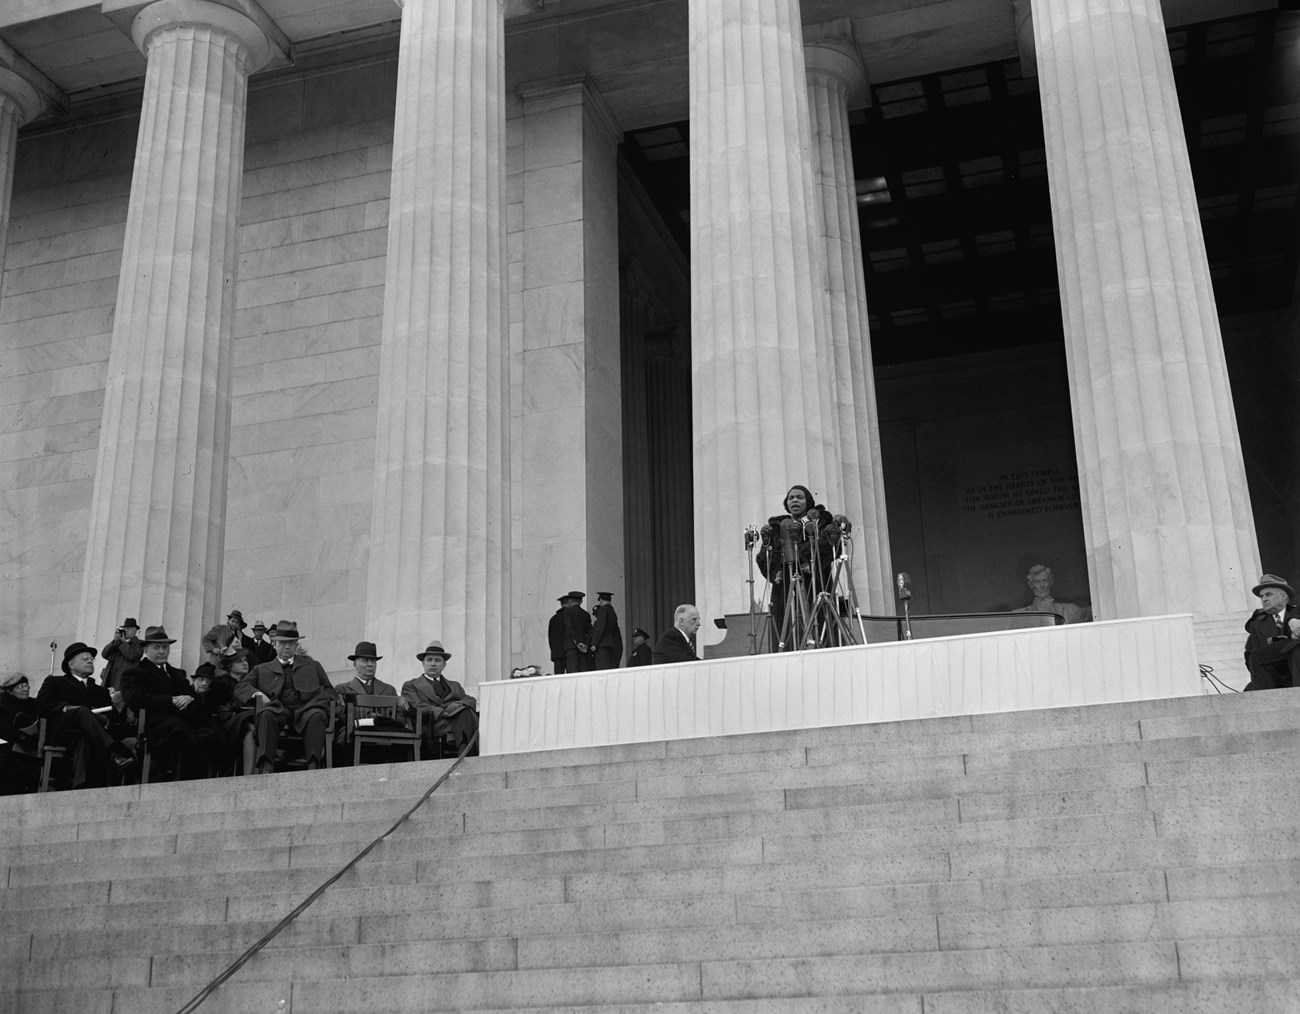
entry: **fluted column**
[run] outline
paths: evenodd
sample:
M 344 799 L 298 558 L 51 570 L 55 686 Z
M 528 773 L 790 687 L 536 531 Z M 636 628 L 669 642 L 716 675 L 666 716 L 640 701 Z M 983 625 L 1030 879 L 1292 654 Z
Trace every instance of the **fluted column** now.
M 266 60 L 270 48 L 261 30 L 241 14 L 206 0 L 161 0 L 138 12 L 132 35 L 148 61 L 106 384 L 77 637 L 106 639 L 124 614 L 138 616 L 143 624 L 165 623 L 170 634 L 193 652 L 205 622 L 219 616 L 229 435 L 233 311 L 248 76 Z
M 796 483 L 806 484 L 834 510 L 841 498 L 838 425 L 834 404 L 833 363 L 825 328 L 824 260 L 820 216 L 808 153 L 811 141 L 798 0 L 689 0 L 691 241 L 694 455 L 696 501 L 708 514 L 696 532 L 696 594 L 703 618 L 702 639 L 719 640 L 713 618 L 749 611 L 742 529 L 777 512 L 786 489 Z
M 1033 35 L 1036 48 L 1092 597 L 1097 618 L 1238 611 L 1247 606 L 1259 556 L 1220 331 L 1159 0 L 1053 0 L 1033 3 Z
M 377 444 L 366 618 L 366 633 L 414 669 L 413 653 L 436 637 L 454 655 L 453 676 L 470 686 L 508 673 L 509 501 L 506 414 L 509 406 L 505 332 L 503 179 L 505 118 L 503 86 L 504 22 L 502 0 L 405 0 L 402 17 L 378 402 Z
M 0 293 L 2 288 L 11 204 L 18 129 L 39 112 L 42 102 L 37 92 L 27 80 L 14 71 L 0 66 Z
M 847 20 L 806 32 L 805 57 L 814 172 L 821 204 L 828 293 L 827 331 L 834 358 L 836 382 L 835 399 L 841 438 L 842 500 L 831 509 L 842 510 L 854 526 L 854 579 L 862 610 L 876 614 L 893 613 L 891 561 L 875 387 L 848 115 L 850 104 L 861 106 L 867 99 L 867 80 Z

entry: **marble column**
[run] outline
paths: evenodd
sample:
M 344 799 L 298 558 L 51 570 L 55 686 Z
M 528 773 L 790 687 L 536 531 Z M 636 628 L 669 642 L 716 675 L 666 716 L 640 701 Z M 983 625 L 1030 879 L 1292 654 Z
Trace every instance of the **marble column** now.
M 814 176 L 821 202 L 828 294 L 827 330 L 835 364 L 835 401 L 839 419 L 843 499 L 831 509 L 844 512 L 854 526 L 854 579 L 861 610 L 876 614 L 894 613 L 890 549 L 877 408 L 854 173 L 847 110 L 867 104 L 869 85 L 847 20 L 805 30 L 805 59 L 812 138 Z
M 1053 0 L 1033 3 L 1032 11 L 1090 579 L 1094 613 L 1103 619 L 1185 612 L 1217 613 L 1247 609 L 1259 557 L 1223 346 L 1159 0 Z
M 242 14 L 207 0 L 160 0 L 136 14 L 132 36 L 148 59 L 109 361 L 78 626 L 68 635 L 104 642 L 124 615 L 134 615 L 145 625 L 160 623 L 194 656 L 204 626 L 220 614 L 230 416 L 232 331 L 248 76 L 263 64 L 271 52 L 263 32 Z
M 525 661 L 548 658 L 547 628 L 558 595 L 572 588 L 588 591 L 590 607 L 598 590 L 611 591 L 618 614 L 625 615 L 624 500 L 619 272 L 618 147 L 623 135 L 591 79 L 581 74 L 520 85 L 522 160 L 516 191 L 522 190 L 521 222 L 508 243 L 521 258 L 511 295 L 519 294 L 523 315 L 513 341 L 512 377 L 522 393 L 512 443 L 522 460 L 516 462 L 517 567 L 514 571 L 513 609 Z
M 405 0 L 402 15 L 389 220 L 385 302 L 381 343 L 375 471 L 365 631 L 386 652 L 414 667 L 414 653 L 435 638 L 454 656 L 449 674 L 469 687 L 508 675 L 510 512 L 508 441 L 508 348 L 505 331 L 504 109 L 504 22 L 502 0 Z
M 825 257 L 821 242 L 820 203 L 815 194 L 809 153 L 811 138 L 798 0 L 689 0 L 692 355 L 695 502 L 700 522 L 696 529 L 695 593 L 704 621 L 701 644 L 719 640 L 714 618 L 749 611 L 742 530 L 780 511 L 784 492 L 794 483 L 806 484 L 832 508 L 841 501 L 840 441 L 834 401 L 833 362 L 826 336 Z
M 0 296 L 3 291 L 3 279 L 12 194 L 18 129 L 38 113 L 43 103 L 35 88 L 17 72 L 0 66 Z

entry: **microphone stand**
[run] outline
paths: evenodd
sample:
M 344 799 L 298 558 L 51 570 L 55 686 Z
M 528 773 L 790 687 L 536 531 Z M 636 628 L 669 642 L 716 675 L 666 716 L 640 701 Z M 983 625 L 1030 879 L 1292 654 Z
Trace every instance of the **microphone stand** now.
M 57 648 L 57 642 L 52 640 L 50 643 L 51 657 L 50 656 L 49 676 L 53 677 L 55 673 L 55 660 Z
M 745 537 L 745 543 L 748 560 L 748 580 L 747 578 L 750 622 L 749 639 L 749 655 L 757 655 L 757 620 L 755 599 L 753 594 L 755 585 L 754 572 L 754 546 L 758 533 L 752 525 L 746 528 Z

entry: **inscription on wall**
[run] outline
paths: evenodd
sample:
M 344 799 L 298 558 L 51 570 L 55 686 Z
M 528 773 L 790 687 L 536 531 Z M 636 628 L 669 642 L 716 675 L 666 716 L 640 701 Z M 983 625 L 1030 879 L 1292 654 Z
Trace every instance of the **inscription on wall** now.
M 1080 510 L 1080 497 L 1077 473 L 1056 467 L 1048 467 L 998 473 L 996 478 L 984 483 L 970 484 L 961 489 L 960 506 L 962 514 L 992 520 L 1008 519 Z

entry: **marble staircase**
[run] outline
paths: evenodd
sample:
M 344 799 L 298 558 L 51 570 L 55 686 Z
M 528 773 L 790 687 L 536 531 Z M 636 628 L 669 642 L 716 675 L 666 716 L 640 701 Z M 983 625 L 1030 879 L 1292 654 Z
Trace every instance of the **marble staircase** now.
M 198 1009 L 204 1012 L 540 1012 L 646 1014 L 894 1014 L 1297 1013 L 1300 990 L 1300 694 L 1276 691 L 470 759 L 432 799 Z M 0 1013 L 144 1014 L 175 1011 L 411 804 L 449 765 L 443 761 L 0 799 Z

